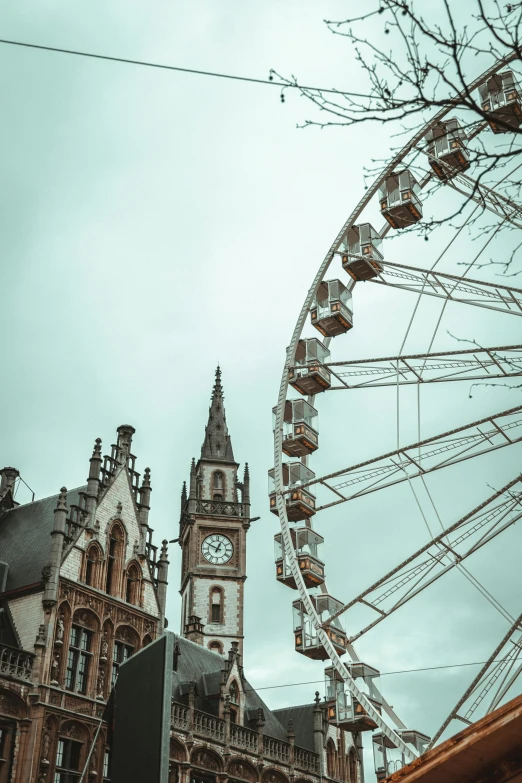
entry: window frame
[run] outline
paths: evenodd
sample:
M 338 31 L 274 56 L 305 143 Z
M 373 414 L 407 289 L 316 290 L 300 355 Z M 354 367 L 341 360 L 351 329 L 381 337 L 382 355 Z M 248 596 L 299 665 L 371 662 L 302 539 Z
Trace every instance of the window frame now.
M 137 650 L 136 645 L 131 645 L 124 641 L 115 638 L 113 642 L 111 661 L 111 689 L 115 686 L 120 666 L 128 660 Z M 117 659 L 115 659 L 115 654 L 117 654 Z M 122 651 L 122 655 L 118 654 Z
M 210 588 L 209 601 L 209 623 L 213 624 L 222 625 L 224 624 L 224 588 L 218 585 L 214 585 Z M 214 596 L 219 596 L 217 601 L 214 600 Z M 215 619 L 216 615 L 218 619 Z
M 70 626 L 69 637 L 69 642 L 67 652 L 67 657 L 65 663 L 65 690 L 86 695 L 89 689 L 89 683 L 94 655 L 93 642 L 95 634 L 94 630 L 87 628 L 73 621 Z M 78 687 L 80 678 L 82 681 L 82 688 Z M 79 669 L 81 664 L 82 670 Z
M 55 759 L 55 767 L 53 779 L 53 783 L 73 783 L 80 780 L 81 772 L 82 754 L 84 742 L 66 737 L 58 736 Z M 72 761 L 72 749 L 78 754 L 74 762 L 77 766 L 75 768 L 70 765 Z

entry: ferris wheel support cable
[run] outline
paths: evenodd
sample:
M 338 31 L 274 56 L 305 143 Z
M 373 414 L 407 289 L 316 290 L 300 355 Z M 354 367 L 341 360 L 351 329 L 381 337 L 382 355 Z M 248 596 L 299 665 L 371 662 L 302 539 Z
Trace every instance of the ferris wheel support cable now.
M 282 439 L 283 409 L 286 399 L 289 369 L 294 362 L 296 349 L 311 302 L 348 228 L 352 225 L 377 191 L 381 183 L 403 159 L 406 155 L 425 135 L 427 126 L 423 126 L 403 149 L 396 154 L 370 187 L 342 227 L 321 265 L 305 299 L 286 353 L 286 360 L 279 391 L 274 434 L 274 473 L 277 511 L 279 516 L 284 550 L 302 602 L 316 629 L 319 638 L 335 669 L 342 678 L 351 693 L 357 698 L 367 713 L 393 745 L 401 750 L 406 760 L 410 761 L 418 756 L 418 752 L 407 745 L 391 726 L 382 717 L 359 689 L 346 667 L 341 661 L 326 632 L 321 626 L 320 620 L 303 579 L 292 542 L 286 508 L 282 470 Z M 456 99 L 477 88 L 486 79 L 495 74 L 497 70 L 515 58 L 515 53 L 497 62 L 461 91 Z M 442 119 L 451 109 L 451 105 L 438 111 L 428 124 L 428 127 Z
M 378 623 L 405 603 L 411 596 L 412 589 L 417 594 L 441 575 L 460 563 L 517 522 L 522 516 L 522 474 L 520 474 L 441 533 L 418 549 L 377 581 L 334 613 L 324 622 L 323 627 L 328 627 L 331 622 L 360 602 L 379 613 Z M 442 563 L 443 556 L 450 553 L 454 555 L 455 560 L 450 566 L 446 564 L 443 571 L 420 587 L 422 579 L 426 579 L 433 569 Z M 417 580 L 391 609 L 381 609 L 379 605 L 404 588 L 413 580 Z M 468 550 L 459 551 L 459 546 L 480 532 L 480 536 Z M 352 640 L 360 636 L 376 624 L 375 621 L 354 636 Z M 492 504 L 503 495 L 508 495 L 502 502 L 491 508 Z M 450 535 L 460 531 L 459 536 L 446 542 Z M 512 490 L 517 484 L 521 486 L 515 495 Z M 425 559 L 415 563 L 424 554 Z M 430 548 L 435 548 L 435 552 L 430 552 Z
M 444 722 L 435 734 L 429 745 L 429 749 L 436 743 L 453 719 L 459 717 L 457 713 L 479 686 L 496 660 L 500 652 L 511 639 L 515 632 L 521 628 L 522 620 L 522 613 L 513 623 L 508 631 L 479 672 Z M 517 653 L 520 646 L 520 638 L 516 641 Z M 464 722 L 469 722 L 465 717 Z

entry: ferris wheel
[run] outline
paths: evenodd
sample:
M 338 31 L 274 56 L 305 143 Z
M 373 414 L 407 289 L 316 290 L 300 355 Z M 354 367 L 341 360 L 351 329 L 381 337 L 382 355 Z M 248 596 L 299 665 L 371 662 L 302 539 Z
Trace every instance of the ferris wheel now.
M 275 537 L 277 579 L 295 591 L 293 605 L 295 650 L 313 660 L 327 661 L 325 699 L 330 723 L 353 733 L 371 732 L 377 778 L 382 779 L 432 746 L 455 719 L 469 725 L 479 708 L 489 712 L 499 705 L 521 672 L 522 617 L 509 617 L 510 627 L 459 700 L 433 738 L 407 726 L 383 697 L 377 685 L 377 662 L 360 661 L 353 643 L 451 570 L 464 569 L 463 562 L 522 518 L 522 475 L 515 471 L 497 491 L 445 526 L 418 550 L 404 553 L 404 559 L 358 595 L 335 598 L 327 589 L 322 549 L 321 518 L 327 509 L 406 483 L 414 490 L 416 481 L 426 485 L 428 475 L 522 441 L 522 404 L 425 438 L 418 429 L 417 441 L 405 446 L 397 440 L 396 449 L 319 475 L 321 445 L 317 422 L 319 404 L 327 409 L 333 390 L 357 395 L 376 387 L 389 388 L 398 397 L 404 388 L 456 382 L 506 381 L 522 374 L 522 344 L 474 345 L 463 350 L 433 352 L 432 348 L 446 305 L 482 309 L 522 317 L 522 289 L 475 279 L 472 266 L 499 228 L 522 229 L 522 208 L 503 192 L 502 183 L 508 175 L 502 169 L 494 183 L 478 175 L 470 152 L 475 139 L 485 132 L 506 136 L 522 125 L 522 95 L 508 58 L 495 64 L 467 87 L 476 92 L 489 120 L 470 123 L 445 108 L 420 129 L 375 179 L 337 234 L 314 278 L 299 315 L 286 356 L 274 418 L 274 467 L 271 471 L 270 509 L 279 517 L 281 531 Z M 365 359 L 346 359 L 356 335 L 352 306 L 362 282 L 412 293 L 413 312 L 397 355 Z M 463 217 L 438 256 L 419 266 L 386 260 L 386 236 L 392 232 L 399 245 L 422 218 L 428 199 L 447 188 L 461 200 Z M 436 267 L 477 213 L 488 215 L 497 227 L 480 238 L 462 275 L 449 274 Z M 421 302 L 436 297 L 441 307 L 425 353 L 406 354 L 402 349 Z M 352 608 L 364 605 L 373 615 L 365 626 L 348 634 L 344 623 Z M 379 212 L 385 227 L 374 229 Z

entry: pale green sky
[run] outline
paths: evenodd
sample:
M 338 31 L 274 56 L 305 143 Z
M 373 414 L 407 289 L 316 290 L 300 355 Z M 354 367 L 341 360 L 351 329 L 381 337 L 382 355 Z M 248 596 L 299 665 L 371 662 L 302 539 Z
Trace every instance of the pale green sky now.
M 320 679 L 324 668 L 294 654 L 291 621 L 292 592 L 275 583 L 272 541 L 278 522 L 267 510 L 266 473 L 272 463 L 271 410 L 276 400 L 286 347 L 308 286 L 333 238 L 363 192 L 363 163 L 389 154 L 389 129 L 370 125 L 352 129 L 296 130 L 296 124 L 313 113 L 304 100 L 292 95 L 281 105 L 277 89 L 132 67 L 0 46 L 0 93 L 2 97 L 0 218 L 1 222 L 3 371 L 0 425 L 0 462 L 16 466 L 39 498 L 85 482 L 94 438 L 100 436 L 108 452 L 119 423 L 134 424 L 138 470 L 151 466 L 153 487 L 151 521 L 157 540 L 177 537 L 180 486 L 201 446 L 215 366 L 222 364 L 228 423 L 237 460 L 249 462 L 253 481 L 253 515 L 262 515 L 249 534 L 245 665 L 253 684 L 261 686 Z M 357 87 L 359 73 L 344 43 L 324 30 L 322 18 L 346 13 L 347 4 L 268 0 L 252 4 L 212 0 L 186 2 L 6 0 L 0 8 L 2 38 L 266 78 L 271 67 L 315 84 Z M 456 574 L 362 641 L 360 654 L 382 671 L 485 659 L 505 629 L 505 621 Z M 316 526 L 326 539 L 327 574 L 331 592 L 346 601 L 427 538 L 407 486 L 324 514 Z M 321 474 L 388 450 L 395 440 L 395 399 L 375 390 L 350 399 L 343 394 L 318 400 L 322 441 L 314 467 Z M 354 297 L 356 328 L 335 345 L 335 359 L 396 353 L 414 303 L 412 296 L 362 285 Z M 474 669 L 384 677 L 382 689 L 407 724 L 429 733 L 441 723 Z M 520 452 L 494 455 L 433 478 L 430 485 L 447 525 L 518 471 Z M 423 397 L 423 432 L 433 434 L 519 403 L 518 391 L 481 388 L 468 400 L 468 387 L 428 388 Z M 492 345 L 520 342 L 519 321 L 467 308 L 447 310 L 435 350 L 456 348 L 446 330 Z M 520 611 L 518 530 L 476 560 L 477 575 L 514 614 Z M 391 243 L 394 260 L 427 266 L 447 234 L 427 244 L 412 240 Z M 271 707 L 310 701 L 316 685 L 262 692 Z M 429 304 L 412 333 L 407 350 L 424 350 L 438 310 Z M 179 551 L 171 549 L 169 627 L 178 631 Z M 413 400 L 405 395 L 401 431 L 405 441 L 414 439 Z M 468 237 L 445 268 L 451 269 L 475 247 Z

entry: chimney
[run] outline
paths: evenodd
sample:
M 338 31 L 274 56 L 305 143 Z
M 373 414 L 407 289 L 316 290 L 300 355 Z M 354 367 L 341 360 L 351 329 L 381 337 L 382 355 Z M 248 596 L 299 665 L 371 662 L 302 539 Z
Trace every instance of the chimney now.
M 16 468 L 10 467 L 5 467 L 0 470 L 0 497 L 3 497 L 9 491 L 14 492 L 14 487 L 16 479 L 20 476 L 19 472 Z
M 122 464 L 126 461 L 131 452 L 132 438 L 135 432 L 135 428 L 130 425 L 122 425 L 117 428 L 118 437 L 117 435 L 117 452 L 116 456 L 119 462 Z
M 190 615 L 184 629 L 184 637 L 202 646 L 204 642 L 203 633 L 204 626 L 201 621 L 201 618 L 195 615 Z

